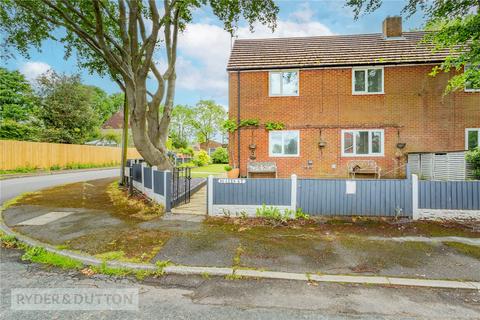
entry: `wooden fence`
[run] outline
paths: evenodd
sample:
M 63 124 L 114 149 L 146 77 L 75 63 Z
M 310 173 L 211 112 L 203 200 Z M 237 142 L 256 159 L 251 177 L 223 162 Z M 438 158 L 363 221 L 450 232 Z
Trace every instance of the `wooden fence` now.
M 49 168 L 56 165 L 60 166 L 64 166 L 68 164 L 95 164 L 102 165 L 110 163 L 120 163 L 121 155 L 121 151 L 119 147 L 111 147 L 47 143 L 6 140 L 0 140 L 0 170 L 8 170 L 25 167 L 44 168 Z M 128 158 L 140 158 L 138 151 L 134 148 L 128 148 Z

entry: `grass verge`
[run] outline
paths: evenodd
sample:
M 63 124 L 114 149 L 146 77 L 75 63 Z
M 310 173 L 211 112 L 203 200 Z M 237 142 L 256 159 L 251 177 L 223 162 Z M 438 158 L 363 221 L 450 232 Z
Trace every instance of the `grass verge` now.
M 466 255 L 480 260 L 480 247 L 457 242 L 443 242 L 443 244 L 447 246 L 455 249 L 458 253 Z

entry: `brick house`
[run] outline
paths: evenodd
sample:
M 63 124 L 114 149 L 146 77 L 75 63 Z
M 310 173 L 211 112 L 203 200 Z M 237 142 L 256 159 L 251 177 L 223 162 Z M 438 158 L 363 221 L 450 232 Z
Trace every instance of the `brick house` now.
M 278 177 L 286 177 L 294 173 L 301 177 L 343 177 L 347 175 L 347 164 L 353 160 L 373 160 L 381 168 L 383 177 L 395 177 L 404 175 L 406 154 L 410 152 L 426 152 L 462 150 L 479 144 L 480 138 L 480 92 L 477 88 L 468 87 L 461 91 L 444 95 L 444 90 L 451 74 L 442 73 L 434 77 L 429 75 L 431 68 L 445 60 L 447 52 L 433 52 L 428 45 L 419 43 L 425 32 L 403 32 L 401 17 L 388 17 L 383 23 L 383 32 L 374 34 L 245 40 L 235 40 L 227 68 L 229 75 L 229 116 L 233 120 L 259 119 L 259 127 L 243 127 L 229 135 L 229 150 L 231 165 L 240 166 L 240 176 L 247 176 L 247 167 L 250 162 L 275 162 Z M 265 122 L 276 122 L 285 125 L 283 130 L 265 130 Z

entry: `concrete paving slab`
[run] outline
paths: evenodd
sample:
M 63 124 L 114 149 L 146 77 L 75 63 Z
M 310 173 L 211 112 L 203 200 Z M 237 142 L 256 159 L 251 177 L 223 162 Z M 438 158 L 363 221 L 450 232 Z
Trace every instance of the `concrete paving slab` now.
M 24 225 L 37 226 L 44 225 L 49 223 L 60 219 L 70 215 L 74 213 L 75 212 L 61 211 L 54 211 L 47 213 L 37 217 L 18 223 L 17 225 Z

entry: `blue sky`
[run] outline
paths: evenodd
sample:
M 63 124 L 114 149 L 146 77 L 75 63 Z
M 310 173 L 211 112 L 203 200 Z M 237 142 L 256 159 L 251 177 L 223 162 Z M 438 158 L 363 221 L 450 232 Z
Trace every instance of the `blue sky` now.
M 175 104 L 185 104 L 194 105 L 199 99 L 212 99 L 224 106 L 228 106 L 228 91 L 227 74 L 225 70 L 228 59 L 231 42 L 230 35 L 224 31 L 219 21 L 208 9 L 204 8 L 195 12 L 193 22 L 179 38 L 177 70 L 177 89 L 175 99 Z M 345 8 L 343 0 L 328 0 L 306 1 L 283 0 L 277 2 L 280 8 L 277 30 L 273 34 L 263 26 L 256 26 L 256 32 L 251 34 L 245 24 L 241 24 L 238 31 L 238 38 L 259 38 L 289 36 L 306 36 L 344 34 L 373 33 L 381 32 L 381 23 L 386 16 L 398 15 L 406 1 L 384 0 L 384 5 L 374 13 L 354 20 L 351 8 Z M 103 79 L 97 75 L 92 75 L 77 68 L 75 57 L 64 61 L 64 50 L 61 44 L 51 41 L 44 41 L 41 53 L 34 49 L 30 50 L 30 59 L 26 59 L 17 54 L 15 58 L 1 63 L 10 69 L 18 69 L 31 80 L 49 69 L 69 74 L 79 72 L 84 82 L 91 85 L 95 85 L 110 93 L 119 92 L 117 85 L 107 78 Z M 403 23 L 405 31 L 421 28 L 424 22 L 420 13 L 409 19 L 404 19 Z M 162 60 L 157 62 L 162 67 Z

